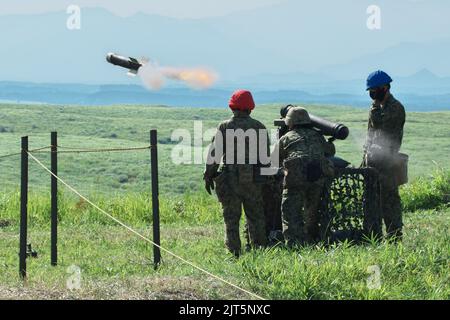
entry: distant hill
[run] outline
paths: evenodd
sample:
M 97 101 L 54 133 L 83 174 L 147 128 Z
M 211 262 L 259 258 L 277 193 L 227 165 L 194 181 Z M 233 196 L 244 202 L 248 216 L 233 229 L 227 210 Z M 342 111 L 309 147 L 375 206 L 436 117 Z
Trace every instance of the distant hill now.
M 101 105 L 124 104 L 149 104 L 194 107 L 221 107 L 226 106 L 230 95 L 235 88 L 218 88 L 200 91 L 184 88 L 166 88 L 159 91 L 149 91 L 139 85 L 94 85 L 72 84 L 42 84 L 15 82 L 0 82 L 0 102 L 31 103 L 74 105 Z M 253 93 L 257 104 L 272 103 L 309 103 L 343 105 L 359 107 L 367 107 L 370 102 L 364 90 L 358 90 L 359 94 L 334 93 L 322 94 L 312 94 L 306 91 L 296 90 L 270 90 L 254 89 Z M 408 111 L 427 111 L 450 110 L 450 94 L 428 95 L 423 95 L 411 93 L 394 92 L 395 96 L 401 99 Z
M 346 80 L 335 78 L 328 76 L 324 73 L 297 73 L 275 74 L 262 74 L 251 77 L 245 77 L 234 84 L 245 85 L 255 89 L 264 89 L 271 88 L 278 89 L 282 88 L 308 91 L 308 92 L 321 95 L 331 93 L 341 93 L 353 95 L 360 95 L 365 89 L 365 83 L 368 71 L 358 71 L 352 79 Z M 440 77 L 427 69 L 424 68 L 408 76 L 398 76 L 391 74 L 394 79 L 393 87 L 395 92 L 405 95 L 422 95 L 426 96 L 437 95 L 444 95 L 450 92 L 450 77 Z
M 326 74 L 331 77 L 342 80 L 365 76 L 369 70 L 383 69 L 392 73 L 405 75 L 409 74 L 415 70 L 423 70 L 416 75 L 416 79 L 432 80 L 437 83 L 438 78 L 433 73 L 447 74 L 448 66 L 448 57 L 450 54 L 450 39 L 447 38 L 442 40 L 417 43 L 418 42 L 403 42 L 383 50 L 377 50 L 369 54 L 363 55 L 358 58 L 350 60 L 346 63 L 327 66 L 320 69 L 321 72 Z M 433 72 L 429 71 L 431 67 Z M 448 83 L 450 79 L 446 78 Z

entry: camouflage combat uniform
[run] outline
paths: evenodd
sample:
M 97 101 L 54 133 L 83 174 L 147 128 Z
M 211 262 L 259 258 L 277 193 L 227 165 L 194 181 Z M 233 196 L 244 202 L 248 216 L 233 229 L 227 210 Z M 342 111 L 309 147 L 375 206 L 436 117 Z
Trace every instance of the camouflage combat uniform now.
M 216 136 L 220 134 L 223 138 L 224 147 L 221 156 L 221 164 L 215 163 L 206 165 L 205 176 L 214 178 L 216 194 L 222 206 L 225 225 L 226 237 L 226 245 L 230 252 L 239 257 L 241 249 L 241 245 L 239 224 L 243 206 L 246 218 L 246 227 L 248 230 L 248 239 L 250 246 L 255 247 L 265 246 L 267 241 L 265 230 L 265 223 L 262 190 L 263 184 L 255 181 L 255 174 L 260 167 L 259 148 L 258 149 L 257 164 L 250 164 L 249 157 L 249 150 L 248 139 L 245 143 L 245 164 L 237 164 L 237 154 L 239 147 L 234 146 L 234 159 L 229 160 L 226 158 L 228 145 L 226 140 L 226 130 L 232 130 L 241 129 L 246 132 L 249 129 L 254 129 L 257 133 L 263 129 L 262 134 L 266 135 L 267 143 L 269 143 L 267 131 L 264 125 L 258 121 L 250 117 L 248 113 L 240 111 L 234 111 L 232 118 L 221 123 L 218 128 Z M 217 139 L 214 139 L 209 153 L 216 157 L 216 143 Z M 266 150 L 267 156 L 270 152 L 269 149 L 267 144 Z M 259 135 L 257 144 L 259 147 Z
M 319 221 L 320 219 L 318 209 L 325 181 L 325 176 L 323 170 L 329 175 L 332 175 L 331 171 L 333 170 L 331 162 L 325 158 L 325 154 L 330 148 L 329 144 L 321 134 L 315 130 L 305 127 L 296 127 L 281 138 L 278 144 L 280 160 L 286 173 L 284 181 L 282 199 L 282 205 L 281 209 L 282 213 L 283 233 L 284 237 L 288 244 L 302 244 L 305 242 L 313 242 L 319 239 Z M 315 171 L 321 176 L 312 179 L 308 179 L 308 175 L 312 173 L 311 171 Z M 289 165 L 290 161 L 294 164 Z M 312 163 L 316 164 L 311 167 Z
M 272 232 L 282 230 L 281 211 L 281 196 L 283 188 L 282 185 L 282 179 L 272 176 L 268 180 L 263 187 L 264 207 L 266 223 L 266 234 L 269 238 Z
M 283 189 L 283 179 L 277 176 L 272 176 L 263 187 L 265 216 L 266 218 L 266 233 L 270 240 L 276 242 L 280 239 L 271 237 L 277 237 L 277 232 L 282 230 L 282 221 L 281 208 Z M 325 157 L 332 157 L 337 153 L 334 145 L 331 141 L 324 144 Z M 278 140 L 290 131 L 286 125 L 278 130 Z
M 367 140 L 365 146 L 365 164 L 378 170 L 380 177 L 380 191 L 382 215 L 388 236 L 392 236 L 401 238 L 403 225 L 402 220 L 401 203 L 398 184 L 396 183 L 394 165 L 395 158 L 399 151 L 402 143 L 403 133 L 403 129 L 405 121 L 405 111 L 403 105 L 390 94 L 384 105 L 380 106 L 373 104 L 370 111 L 369 119 Z

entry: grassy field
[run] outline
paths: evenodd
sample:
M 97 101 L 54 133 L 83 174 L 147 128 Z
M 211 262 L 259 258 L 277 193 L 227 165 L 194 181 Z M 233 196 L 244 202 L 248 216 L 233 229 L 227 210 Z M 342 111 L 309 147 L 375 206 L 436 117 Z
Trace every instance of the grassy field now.
M 160 148 L 161 218 L 162 246 L 212 272 L 265 298 L 282 299 L 450 299 L 449 279 L 450 251 L 449 227 L 450 223 L 448 157 L 450 146 L 450 112 L 428 113 L 408 113 L 403 150 L 410 155 L 410 175 L 412 183 L 401 190 L 405 211 L 405 238 L 402 244 L 381 243 L 355 246 L 345 243 L 329 247 L 308 247 L 295 251 L 279 247 L 249 252 L 237 261 L 226 253 L 223 243 L 224 234 L 220 208 L 215 198 L 200 192 L 202 165 L 173 165 L 170 158 L 172 148 L 171 133 L 174 128 L 193 129 L 193 120 L 203 120 L 204 129 L 215 127 L 219 121 L 229 116 L 228 110 L 136 106 L 120 107 L 72 107 L 0 105 L 0 155 L 19 151 L 20 136 L 30 134 L 31 149 L 49 145 L 49 131 L 58 130 L 60 146 L 83 148 L 143 146 L 148 145 L 148 130 L 158 128 Z M 115 299 L 247 299 L 252 297 L 212 278 L 166 254 L 158 272 L 152 269 L 152 246 L 131 234 L 61 186 L 60 208 L 59 267 L 50 267 L 48 175 L 30 160 L 29 240 L 38 252 L 38 258 L 28 260 L 29 279 L 24 284 L 18 277 L 18 222 L 19 202 L 18 183 L 19 163 L 17 157 L 0 159 L 0 174 L 3 191 L 0 197 L 0 298 L 68 299 L 72 298 Z M 131 153 L 61 154 L 59 160 L 59 175 L 114 215 L 151 239 L 151 219 L 149 155 L 147 150 Z M 347 124 L 352 131 L 349 140 L 336 143 L 339 155 L 359 166 L 365 133 L 367 111 L 334 106 L 310 106 L 310 110 L 318 115 Z M 278 105 L 258 107 L 254 115 L 269 127 L 278 114 Z M 81 268 L 81 290 L 69 290 L 66 285 L 72 274 L 67 271 L 72 264 Z M 380 286 L 372 289 L 367 283 L 372 266 L 380 267 Z M 36 154 L 45 164 L 49 164 L 48 154 Z
M 446 208 L 408 212 L 405 216 L 405 237 L 402 244 L 396 245 L 387 243 L 352 246 L 345 243 L 331 247 L 306 247 L 299 251 L 275 248 L 246 253 L 238 261 L 226 253 L 223 244 L 223 230 L 219 208 L 214 199 L 199 195 L 195 197 L 187 196 L 182 199 L 162 201 L 162 246 L 217 275 L 265 298 L 274 299 L 450 299 L 449 279 L 450 245 L 448 229 L 450 221 L 450 210 Z M 152 265 L 152 249 L 150 245 L 118 226 L 84 203 L 68 201 L 62 204 L 59 245 L 60 254 L 59 267 L 50 267 L 49 224 L 39 212 L 49 205 L 42 198 L 32 200 L 41 206 L 33 206 L 29 239 L 39 254 L 38 259 L 28 259 L 28 282 L 23 284 L 18 275 L 18 237 L 16 221 L 0 230 L 0 298 L 58 299 L 62 298 L 117 299 L 249 299 L 253 297 L 220 282 L 181 262 L 167 254 L 163 253 L 163 263 L 158 271 L 154 271 Z M 102 206 L 146 236 L 151 237 L 151 229 L 145 199 L 132 198 L 124 201 L 118 199 L 99 201 Z M 67 270 L 72 264 L 81 268 L 81 290 L 68 290 L 66 284 L 71 275 Z M 380 287 L 372 288 L 367 286 L 369 266 L 378 266 L 381 270 Z M 3 215 L 14 214 L 16 204 L 10 204 L 2 209 Z
M 174 165 L 171 160 L 171 153 L 176 142 L 171 141 L 171 136 L 174 129 L 186 129 L 193 133 L 194 121 L 202 121 L 203 131 L 216 127 L 219 122 L 229 117 L 231 113 L 226 109 L 209 109 L 133 106 L 116 106 L 100 107 L 0 105 L 0 155 L 19 151 L 21 135 L 30 135 L 30 149 L 50 145 L 50 131 L 55 130 L 59 132 L 59 145 L 63 147 L 88 148 L 97 148 L 146 146 L 149 142 L 149 130 L 153 128 L 158 129 L 160 153 L 161 194 L 177 194 L 199 190 L 201 186 L 202 165 Z M 91 154 L 59 154 L 59 174 L 82 191 L 106 194 L 148 190 L 150 177 L 149 154 L 146 150 L 137 152 Z M 438 112 L 434 113 L 408 113 L 403 146 L 403 151 L 410 155 L 410 179 L 428 175 L 438 166 L 448 168 L 448 155 L 450 151 L 450 131 L 448 125 L 450 121 L 450 112 Z M 367 127 L 367 111 L 345 107 L 329 106 L 311 106 L 307 108 L 315 114 L 346 124 L 351 129 L 351 136 L 345 141 L 338 141 L 336 145 L 339 155 L 358 167 L 361 162 L 363 146 Z M 0 159 L 0 178 L 3 183 L 0 188 L 17 188 L 19 180 L 19 167 L 18 156 L 7 159 Z M 255 108 L 254 116 L 264 122 L 269 129 L 274 128 L 273 120 L 279 116 L 279 105 L 266 105 Z M 41 169 L 32 164 L 30 168 L 31 189 L 48 189 L 49 184 L 47 176 Z M 38 154 L 38 158 L 49 164 L 48 154 Z M 212 134 L 205 139 L 209 143 Z

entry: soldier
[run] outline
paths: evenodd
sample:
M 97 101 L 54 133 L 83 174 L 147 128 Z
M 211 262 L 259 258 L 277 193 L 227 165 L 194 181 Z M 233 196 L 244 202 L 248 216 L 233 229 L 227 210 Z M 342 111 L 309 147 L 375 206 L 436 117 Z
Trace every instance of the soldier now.
M 364 147 L 364 162 L 366 166 L 373 167 L 377 169 L 379 173 L 382 217 L 385 224 L 388 237 L 400 240 L 402 236 L 402 220 L 401 203 L 398 186 L 396 164 L 403 137 L 403 129 L 405 121 L 405 111 L 403 106 L 390 92 L 390 83 L 393 81 L 389 75 L 384 72 L 379 70 L 370 74 L 367 80 L 367 88 L 373 101 L 370 111 L 368 125 L 368 132 L 365 146 Z
M 233 116 L 220 124 L 211 146 L 207 165 L 204 173 L 205 187 L 209 194 L 215 188 L 218 199 L 222 205 L 226 235 L 226 245 L 229 251 L 238 257 L 241 251 L 241 244 L 239 226 L 243 205 L 245 213 L 248 232 L 248 239 L 251 247 L 262 247 L 266 245 L 265 223 L 262 193 L 262 183 L 257 182 L 259 169 L 262 163 L 261 154 L 266 156 L 269 162 L 269 145 L 268 135 L 265 125 L 250 117 L 251 111 L 256 107 L 251 93 L 245 90 L 237 90 L 230 99 L 229 106 L 233 112 Z M 260 150 L 260 145 L 266 145 L 266 150 Z M 251 137 L 257 138 L 251 142 Z M 266 139 L 266 144 L 262 139 Z
M 298 107 L 289 108 L 289 110 L 284 121 L 290 130 L 279 141 L 276 149 L 279 153 L 280 163 L 282 163 L 285 174 L 283 186 L 282 203 L 281 207 L 283 227 L 283 235 L 289 246 L 306 243 L 313 243 L 319 239 L 319 214 L 318 210 L 326 176 L 332 176 L 334 172 L 332 164 L 326 157 L 326 152 L 330 148 L 329 144 L 321 134 L 312 128 L 309 114 L 304 108 Z
M 265 189 L 267 193 L 271 192 L 270 195 L 265 195 L 266 227 L 269 231 L 269 239 L 276 243 L 283 237 L 278 235 L 278 231 L 282 229 L 281 204 L 283 189 L 283 175 L 277 175 L 270 179 Z M 336 153 L 336 149 L 334 143 L 333 144 L 334 138 L 330 138 L 324 146 L 325 148 L 325 156 L 328 158 L 334 157 Z M 296 106 L 289 104 L 280 109 L 280 119 L 284 121 L 289 110 Z M 277 134 L 278 139 L 284 136 L 289 131 L 289 127 L 285 125 L 279 126 Z M 275 208 L 276 204 L 279 207 Z

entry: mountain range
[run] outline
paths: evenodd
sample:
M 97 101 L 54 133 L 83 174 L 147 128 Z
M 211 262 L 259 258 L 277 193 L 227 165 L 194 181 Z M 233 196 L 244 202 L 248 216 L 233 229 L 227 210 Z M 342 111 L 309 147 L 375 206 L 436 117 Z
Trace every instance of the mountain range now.
M 0 103 L 34 103 L 72 105 L 107 105 L 130 104 L 145 104 L 190 107 L 227 107 L 229 97 L 234 89 L 228 88 L 216 88 L 201 91 L 177 87 L 167 88 L 157 91 L 150 91 L 138 85 L 96 85 L 74 84 L 42 84 L 18 82 L 0 82 Z M 284 104 L 295 103 L 345 105 L 359 107 L 367 107 L 371 101 L 363 89 L 359 94 L 333 93 L 313 94 L 299 89 L 281 90 L 253 89 L 253 94 L 258 104 L 271 103 Z M 450 110 L 450 94 L 442 94 L 426 95 L 402 93 L 394 91 L 394 95 L 402 101 L 408 111 L 427 111 Z

